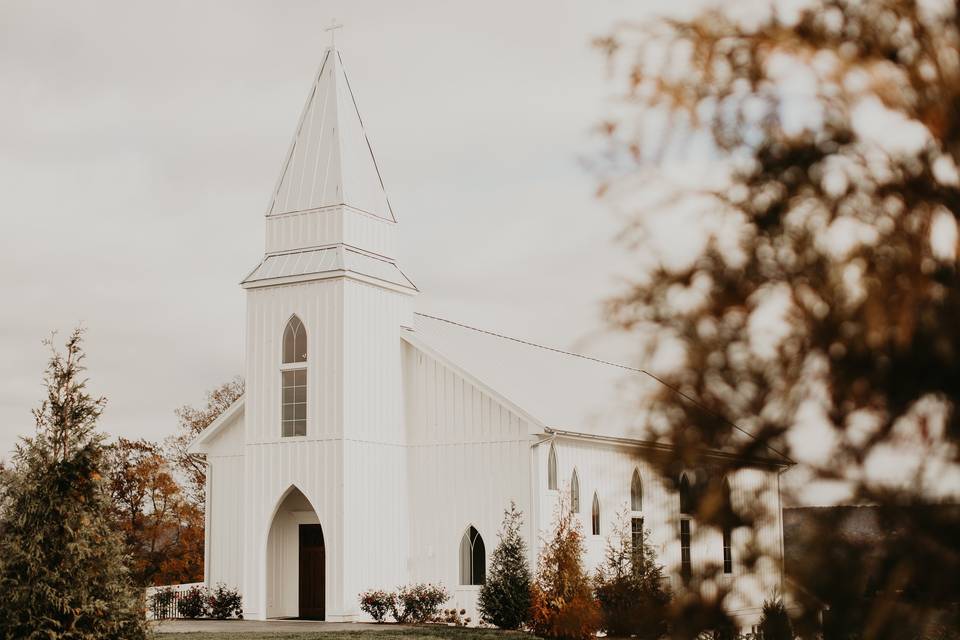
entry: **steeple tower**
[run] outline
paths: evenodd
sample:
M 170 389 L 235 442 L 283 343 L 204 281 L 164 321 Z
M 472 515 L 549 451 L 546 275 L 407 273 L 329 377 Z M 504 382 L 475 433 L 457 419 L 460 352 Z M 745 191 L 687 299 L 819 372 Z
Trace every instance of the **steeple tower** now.
M 367 587 L 403 584 L 408 550 L 406 542 L 406 462 L 401 328 L 412 324 L 412 298 L 418 291 L 395 264 L 394 241 L 397 226 L 337 48 L 329 47 L 310 90 L 265 217 L 266 245 L 264 258 L 242 283 L 247 295 L 244 424 L 243 516 L 244 596 L 245 615 L 250 618 L 325 615 L 328 620 L 353 620 L 357 614 L 357 594 Z M 298 555 L 304 543 L 297 535 L 299 525 L 317 527 L 311 534 L 312 579 L 322 585 L 317 601 L 298 605 Z M 375 566 L 373 574 L 356 568 Z M 385 540 L 382 531 L 396 532 Z
M 416 291 L 415 287 L 397 267 L 394 260 L 396 219 L 385 191 L 381 176 L 338 50 L 330 46 L 325 52 L 320 69 L 312 85 L 266 214 L 266 248 L 264 260 L 242 281 L 245 288 L 343 275 L 348 275 L 367 282 Z

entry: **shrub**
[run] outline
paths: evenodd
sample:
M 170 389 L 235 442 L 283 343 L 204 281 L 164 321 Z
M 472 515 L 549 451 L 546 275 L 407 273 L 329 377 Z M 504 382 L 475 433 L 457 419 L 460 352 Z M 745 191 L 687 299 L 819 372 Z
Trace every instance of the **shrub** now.
M 599 608 L 583 565 L 583 536 L 569 508 L 569 498 L 562 491 L 556 513 L 553 536 L 544 546 L 539 557 L 536 580 L 531 589 L 531 609 L 530 622 L 531 630 L 540 637 L 562 640 L 589 640 L 600 627 L 601 620 Z
M 459 627 L 464 627 L 469 625 L 471 621 L 470 617 L 466 615 L 466 609 L 445 609 L 437 620 L 439 622 Z
M 505 513 L 499 536 L 499 542 L 491 557 L 490 570 L 479 594 L 478 607 L 482 621 L 504 629 L 517 629 L 529 620 L 531 576 L 527 561 L 527 549 L 520 532 L 522 521 L 522 512 L 518 511 L 512 501 L 510 507 Z
M 360 605 L 361 609 L 373 618 L 376 622 L 381 623 L 385 621 L 387 614 L 397 609 L 397 597 L 395 593 L 389 592 L 382 590 L 368 590 L 360 595 Z
M 604 563 L 600 567 L 595 578 L 595 591 L 602 611 L 604 631 L 611 636 L 635 636 L 643 640 L 654 640 L 667 634 L 667 618 L 671 595 L 665 587 L 662 567 L 658 565 L 652 548 L 648 541 L 648 532 L 644 529 L 640 546 L 634 549 L 629 514 L 624 510 L 619 513 L 607 543 Z
M 210 617 L 223 620 L 233 617 L 242 618 L 242 600 L 241 596 L 237 590 L 229 589 L 224 583 L 218 583 L 213 591 L 208 598 L 208 612 Z
M 429 584 L 414 584 L 399 588 L 392 609 L 393 616 L 397 622 L 404 623 L 409 622 L 418 623 L 432 621 L 438 617 L 441 605 L 449 599 L 449 594 L 442 586 Z
M 782 600 L 766 600 L 763 605 L 761 618 L 758 625 L 758 632 L 759 640 L 793 640 L 794 636 L 791 621 Z
M 208 612 L 207 604 L 208 598 L 205 587 L 194 586 L 181 594 L 177 607 L 178 612 L 181 617 L 188 618 L 198 618 L 205 617 Z

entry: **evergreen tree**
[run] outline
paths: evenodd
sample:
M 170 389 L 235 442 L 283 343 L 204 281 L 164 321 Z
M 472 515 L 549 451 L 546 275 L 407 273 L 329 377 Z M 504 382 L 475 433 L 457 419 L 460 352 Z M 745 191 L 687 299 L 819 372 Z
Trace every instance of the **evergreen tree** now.
M 504 512 L 504 517 L 499 535 L 499 542 L 492 555 L 490 567 L 486 580 L 480 591 L 478 605 L 482 620 L 503 629 L 517 629 L 529 619 L 531 575 L 527 560 L 527 547 L 520 533 L 522 522 L 522 513 L 511 500 L 510 508 Z
M 65 355 L 54 350 L 44 379 L 48 397 L 34 413 L 37 429 L 34 438 L 24 438 L 15 451 L 11 468 L 3 475 L 0 556 L 0 639 L 133 640 L 146 638 L 142 593 L 133 583 L 125 563 L 124 542 L 111 517 L 109 499 L 102 477 L 104 465 L 104 436 L 96 431 L 96 424 L 106 400 L 92 397 L 86 390 L 86 381 L 79 377 L 84 369 L 80 329 L 68 338 Z
M 763 605 L 762 614 L 759 624 L 759 636 L 760 640 L 792 640 L 794 635 L 790 619 L 782 600 L 766 600 Z
M 565 492 L 560 492 L 555 519 L 553 536 L 544 544 L 539 557 L 536 579 L 531 589 L 531 630 L 539 637 L 563 640 L 587 640 L 594 637 L 600 626 L 600 612 L 592 590 L 590 580 L 583 565 L 584 543 L 581 529 L 570 508 L 569 495 Z
M 604 562 L 600 567 L 595 578 L 596 595 L 602 609 L 604 630 L 611 636 L 635 636 L 643 640 L 654 640 L 667 634 L 668 609 L 671 599 L 671 594 L 666 586 L 662 567 L 657 564 L 655 554 L 648 540 L 649 532 L 644 528 L 639 546 L 634 544 L 630 520 L 626 510 L 622 510 L 617 516 L 610 535 L 607 539 Z

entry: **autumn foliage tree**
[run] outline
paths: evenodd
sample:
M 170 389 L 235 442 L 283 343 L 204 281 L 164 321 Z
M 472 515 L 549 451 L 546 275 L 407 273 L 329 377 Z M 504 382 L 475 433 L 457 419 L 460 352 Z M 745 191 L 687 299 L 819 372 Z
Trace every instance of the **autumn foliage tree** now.
M 36 434 L 17 445 L 11 468 L 2 473 L 0 536 L 0 639 L 19 639 L 134 640 L 147 637 L 143 611 L 143 592 L 130 577 L 122 534 L 117 530 L 105 482 L 104 435 L 96 430 L 106 400 L 89 395 L 83 377 L 82 334 L 78 329 L 67 340 L 65 354 L 54 350 L 45 376 L 46 399 L 35 412 Z
M 914 509 L 947 498 L 943 480 L 958 473 L 960 428 L 960 291 L 957 220 L 960 210 L 960 21 L 955 2 L 899 0 L 816 0 L 789 8 L 773 3 L 738 12 L 734 3 L 686 19 L 622 25 L 599 41 L 622 85 L 623 108 L 603 126 L 611 144 L 603 169 L 602 194 L 629 217 L 623 239 L 638 257 L 637 278 L 608 306 L 611 323 L 634 334 L 666 385 L 653 392 L 649 407 L 654 435 L 677 446 L 662 471 L 675 482 L 677 469 L 706 466 L 702 451 L 721 448 L 737 454 L 711 473 L 722 477 L 755 456 L 797 460 L 797 486 L 842 486 L 847 501 L 878 506 L 883 529 L 904 532 L 879 544 L 878 573 L 868 601 L 873 603 L 854 628 L 832 629 L 837 636 L 913 637 L 958 596 L 960 525 L 953 510 Z M 836 619 L 865 599 L 837 600 L 835 586 L 844 580 L 824 562 L 836 537 L 825 527 L 805 566 L 818 593 Z M 696 517 L 704 524 L 719 524 L 716 491 L 705 491 Z M 711 169 L 694 185 L 682 180 L 695 159 L 711 158 Z M 744 523 L 770 514 L 741 514 Z M 675 252 L 681 241 L 690 241 L 685 255 Z
M 554 520 L 553 533 L 543 546 L 539 555 L 536 577 L 531 589 L 530 628 L 537 636 L 562 640 L 583 640 L 593 637 L 600 627 L 601 620 L 599 607 L 593 593 L 591 581 L 583 565 L 584 543 L 582 531 L 569 505 L 569 496 L 561 492 Z
M 107 451 L 109 478 L 108 484 L 114 515 L 124 535 L 132 560 L 131 570 L 138 583 L 144 585 L 159 585 L 197 582 L 203 579 L 204 539 L 203 535 L 204 521 L 203 511 L 188 500 L 160 446 L 149 441 L 120 438 Z

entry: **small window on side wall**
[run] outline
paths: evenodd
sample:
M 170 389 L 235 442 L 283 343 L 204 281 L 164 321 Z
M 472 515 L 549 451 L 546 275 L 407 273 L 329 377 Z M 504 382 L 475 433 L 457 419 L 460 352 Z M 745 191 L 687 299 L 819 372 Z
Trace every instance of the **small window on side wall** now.
M 600 505 L 598 495 L 594 493 L 592 505 L 592 516 L 591 520 L 592 530 L 592 535 L 600 535 Z
M 580 512 L 580 487 L 578 475 L 575 468 L 572 473 L 570 485 L 571 511 L 572 513 L 576 514 Z
M 557 490 L 558 486 L 557 459 L 554 445 L 551 443 L 548 455 L 548 465 L 547 474 L 548 490 Z
M 631 510 L 637 512 L 642 511 L 643 493 L 642 483 L 639 469 L 635 469 L 631 481 Z
M 485 546 L 481 536 L 474 526 L 470 526 L 464 534 L 461 540 L 460 551 L 460 585 L 482 585 L 485 581 Z

